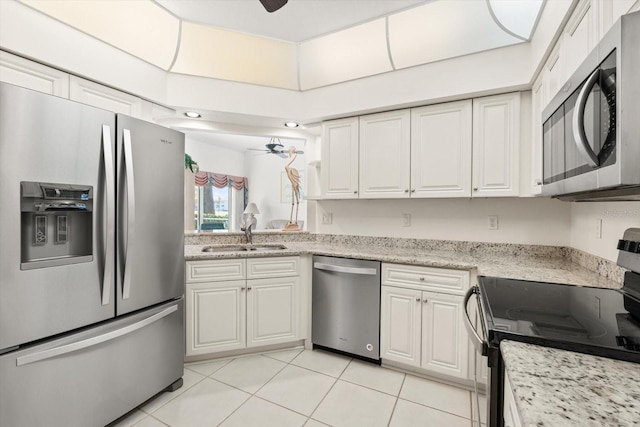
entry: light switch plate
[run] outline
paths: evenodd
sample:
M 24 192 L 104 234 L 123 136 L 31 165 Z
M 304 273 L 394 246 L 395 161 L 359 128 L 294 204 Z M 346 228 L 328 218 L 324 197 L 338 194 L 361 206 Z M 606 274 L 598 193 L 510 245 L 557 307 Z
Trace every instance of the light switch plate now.
M 332 224 L 332 213 L 328 212 L 322 214 L 322 223 L 327 225 Z
M 498 216 L 496 215 L 489 215 L 488 218 L 488 229 L 491 230 L 498 230 L 499 228 L 498 220 Z
M 407 213 L 404 213 L 402 214 L 403 218 L 403 227 L 410 227 L 411 225 L 411 214 Z

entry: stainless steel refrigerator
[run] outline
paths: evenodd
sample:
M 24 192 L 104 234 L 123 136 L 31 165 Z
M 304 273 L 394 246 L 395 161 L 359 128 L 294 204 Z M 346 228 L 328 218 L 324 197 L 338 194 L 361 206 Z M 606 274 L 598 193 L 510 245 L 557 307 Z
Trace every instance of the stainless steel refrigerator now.
M 0 82 L 0 426 L 104 426 L 165 389 L 182 385 L 184 346 L 183 164 L 184 134 L 146 122 Z

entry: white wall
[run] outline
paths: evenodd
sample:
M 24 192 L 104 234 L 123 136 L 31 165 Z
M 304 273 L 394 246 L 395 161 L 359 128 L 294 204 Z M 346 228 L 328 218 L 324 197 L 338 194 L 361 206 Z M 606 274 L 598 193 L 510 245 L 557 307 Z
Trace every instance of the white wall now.
M 539 198 L 512 198 L 504 199 L 495 198 L 491 199 L 448 199 L 382 200 L 363 200 L 317 201 L 316 231 L 320 233 L 451 240 L 552 245 L 566 246 L 570 239 L 570 204 L 555 200 Z M 488 230 L 488 215 L 499 215 L 499 230 Z M 322 224 L 322 214 L 330 211 L 333 216 L 333 225 Z M 411 213 L 411 227 L 403 227 L 403 213 Z
M 206 142 L 199 141 L 186 133 L 185 146 L 185 152 L 191 156 L 193 160 L 197 162 L 200 171 L 219 173 L 237 176 L 246 176 L 245 163 L 244 154 L 239 151 L 216 146 Z
M 570 245 L 575 248 L 601 257 L 613 261 L 617 261 L 617 241 L 622 238 L 624 230 L 631 227 L 640 228 L 640 202 L 584 202 L 584 203 L 571 203 L 571 222 Z M 602 238 L 596 238 L 597 220 L 602 220 Z
M 258 221 L 257 229 L 265 228 L 266 224 L 271 220 L 278 219 L 290 219 L 291 203 L 281 203 L 281 182 L 285 164 L 290 160 L 271 154 L 259 153 L 246 155 L 246 168 L 249 181 L 249 202 L 255 202 L 260 212 L 256 217 Z M 300 170 L 301 175 L 305 175 L 305 156 L 299 156 L 291 166 Z M 298 219 L 304 221 L 307 213 L 306 207 L 307 201 L 300 200 Z M 285 175 L 284 179 L 288 181 Z

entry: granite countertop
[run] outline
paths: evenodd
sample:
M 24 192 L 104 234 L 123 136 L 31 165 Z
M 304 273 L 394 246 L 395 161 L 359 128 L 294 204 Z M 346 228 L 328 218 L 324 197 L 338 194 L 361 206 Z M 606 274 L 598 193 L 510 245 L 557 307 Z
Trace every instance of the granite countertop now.
M 619 288 L 620 284 L 595 273 L 565 258 L 538 256 L 516 253 L 508 256 L 503 253 L 493 253 L 489 250 L 470 252 L 443 250 L 389 247 L 372 245 L 326 244 L 315 242 L 283 242 L 287 249 L 273 252 L 252 251 L 202 252 L 203 247 L 211 245 L 185 245 L 185 257 L 186 261 L 247 257 L 286 256 L 309 254 L 373 260 L 395 263 L 464 270 L 476 270 L 479 275 L 500 277 L 517 279 L 567 283 L 576 285 L 609 288 Z
M 504 340 L 500 346 L 520 417 L 524 426 L 581 426 L 591 426 L 595 427 L 608 426 L 636 426 L 640 424 L 640 364 L 622 361 L 523 343 Z

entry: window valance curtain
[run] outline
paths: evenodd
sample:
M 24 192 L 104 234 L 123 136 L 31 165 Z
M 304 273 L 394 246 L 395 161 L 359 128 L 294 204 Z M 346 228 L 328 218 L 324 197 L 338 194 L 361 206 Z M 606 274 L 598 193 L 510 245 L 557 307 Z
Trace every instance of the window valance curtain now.
M 246 177 L 234 176 L 209 172 L 200 171 L 195 174 L 195 186 L 204 186 L 210 183 L 212 185 L 217 188 L 222 188 L 230 186 L 239 191 L 248 188 L 248 181 Z

